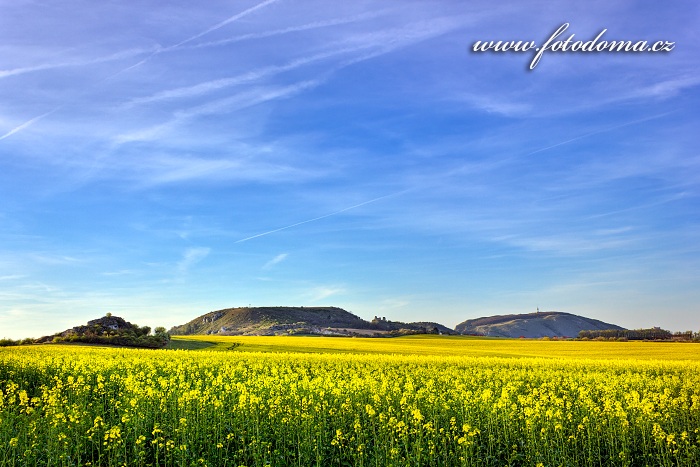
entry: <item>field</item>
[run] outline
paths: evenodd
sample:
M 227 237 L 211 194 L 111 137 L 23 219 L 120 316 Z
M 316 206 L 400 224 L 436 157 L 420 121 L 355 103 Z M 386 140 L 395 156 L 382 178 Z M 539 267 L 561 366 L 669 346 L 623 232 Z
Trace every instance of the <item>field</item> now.
M 397 338 L 360 338 L 314 337 L 303 338 L 288 336 L 200 336 L 174 337 L 172 342 L 179 346 L 196 348 L 203 343 L 211 345 L 208 350 L 233 350 L 255 352 L 325 353 L 394 354 L 404 355 L 524 357 L 644 360 L 691 360 L 700 362 L 700 346 L 694 343 L 668 342 L 647 342 L 639 341 L 625 342 L 591 341 L 511 339 L 455 336 L 414 335 Z
M 203 337 L 174 339 L 171 346 L 186 350 L 139 350 L 61 345 L 0 348 L 0 465 L 68 465 L 356 466 L 609 466 L 700 465 L 700 348 L 697 344 L 618 342 L 532 341 L 423 336 L 388 339 L 285 337 Z

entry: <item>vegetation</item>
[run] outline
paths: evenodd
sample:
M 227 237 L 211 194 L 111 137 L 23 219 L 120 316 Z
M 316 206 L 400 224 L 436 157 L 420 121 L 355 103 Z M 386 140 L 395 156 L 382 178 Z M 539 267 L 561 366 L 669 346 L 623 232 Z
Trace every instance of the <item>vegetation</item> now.
M 528 465 L 626 466 L 645 465 L 693 466 L 700 464 L 700 358 L 685 345 L 659 343 L 510 341 L 452 337 L 422 336 L 380 340 L 373 339 L 254 337 L 216 337 L 216 348 L 234 352 L 129 349 L 64 346 L 33 346 L 0 349 L 0 465 L 208 465 L 212 466 L 371 465 L 393 466 Z M 298 347 L 302 352 L 330 346 L 347 353 L 267 353 L 245 352 L 257 343 L 275 349 Z M 472 347 L 513 355 L 520 349 L 521 357 L 470 356 Z M 577 349 L 598 357 L 552 358 L 558 350 Z M 622 348 L 633 348 L 647 360 L 618 358 Z M 451 349 L 452 355 L 411 355 L 421 349 Z M 668 351 L 676 351 L 679 361 L 658 357 Z M 357 353 L 379 347 L 384 353 Z M 522 357 L 540 352 L 549 357 Z M 607 347 L 610 360 L 600 351 Z
M 126 321 L 120 317 L 116 317 L 108 312 L 104 317 L 90 321 L 85 325 L 77 326 L 63 332 L 49 336 L 45 336 L 35 341 L 25 339 L 22 343 L 77 343 L 147 348 L 157 349 L 166 346 L 170 339 L 170 335 L 164 327 L 156 327 L 153 335 L 149 326 L 139 326 Z
M 183 325 L 173 327 L 169 332 L 173 335 L 197 335 L 201 334 L 236 335 L 330 335 L 345 336 L 358 335 L 381 336 L 394 336 L 412 334 L 455 334 L 455 331 L 437 323 L 409 323 L 395 322 L 377 317 L 370 322 L 340 308 L 334 307 L 243 307 L 214 311 L 198 317 Z
M 216 345 L 216 344 L 209 342 L 199 340 L 181 339 L 171 339 L 165 347 L 165 349 L 174 350 L 193 350 L 210 349 Z
M 33 339 L 29 338 L 24 339 L 20 340 L 15 340 L 6 338 L 2 338 L 1 340 L 0 338 L 0 347 L 4 347 L 15 346 L 32 344 L 34 341 Z
M 649 329 L 626 330 L 617 330 L 613 329 L 603 330 L 591 330 L 581 331 L 578 336 L 581 339 L 602 339 L 645 340 L 678 340 L 687 341 L 700 340 L 700 333 L 694 333 L 691 331 L 671 333 L 671 331 L 658 328 L 647 328 Z

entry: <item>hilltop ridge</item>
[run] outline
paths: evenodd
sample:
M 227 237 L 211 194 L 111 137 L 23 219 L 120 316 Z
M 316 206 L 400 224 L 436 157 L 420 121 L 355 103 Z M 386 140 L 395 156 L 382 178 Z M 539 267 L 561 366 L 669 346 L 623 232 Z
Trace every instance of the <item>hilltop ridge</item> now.
M 237 307 L 208 312 L 182 325 L 174 326 L 169 332 L 173 335 L 316 335 L 386 337 L 409 334 L 457 334 L 483 336 L 517 338 L 567 337 L 576 338 L 581 331 L 624 330 L 620 326 L 566 312 L 550 311 L 521 314 L 498 315 L 466 320 L 452 329 L 435 322 L 421 322 L 405 323 L 378 317 L 368 321 L 339 307 L 298 307 L 278 306 L 274 307 Z
M 341 308 L 335 307 L 241 307 L 224 309 L 210 312 L 196 318 L 187 323 L 171 328 L 170 334 L 175 335 L 207 334 L 230 335 L 302 335 L 306 334 L 317 335 L 355 335 L 372 336 L 414 334 L 455 334 L 455 331 L 437 323 L 428 322 L 414 323 L 406 323 L 390 321 L 377 317 L 371 321 L 367 321 Z
M 580 331 L 611 330 L 624 330 L 620 326 L 566 312 L 550 311 L 532 313 L 488 316 L 464 321 L 454 328 L 461 334 L 514 338 L 521 337 L 530 338 L 553 337 L 577 337 Z

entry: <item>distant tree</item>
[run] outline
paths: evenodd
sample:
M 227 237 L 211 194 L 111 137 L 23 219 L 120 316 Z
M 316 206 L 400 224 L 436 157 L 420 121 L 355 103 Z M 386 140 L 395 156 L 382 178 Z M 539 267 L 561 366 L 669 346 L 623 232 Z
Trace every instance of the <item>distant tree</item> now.
M 630 340 L 667 340 L 671 339 L 673 335 L 670 331 L 657 328 L 651 328 L 647 329 L 627 330 L 617 330 L 613 329 L 603 330 L 589 330 L 581 331 L 578 336 L 579 339 L 611 339 L 609 340 L 622 338 Z
M 112 316 L 112 313 L 111 312 L 107 312 L 105 316 L 106 317 L 108 318 Z
M 686 331 L 684 332 L 677 332 L 673 333 L 673 338 L 679 340 L 685 341 L 689 341 L 693 339 L 693 334 L 695 334 L 691 331 Z
M 162 343 L 163 346 L 167 344 L 170 341 L 171 337 L 164 327 L 160 326 L 155 328 L 154 332 L 155 334 L 155 338 L 159 339 Z

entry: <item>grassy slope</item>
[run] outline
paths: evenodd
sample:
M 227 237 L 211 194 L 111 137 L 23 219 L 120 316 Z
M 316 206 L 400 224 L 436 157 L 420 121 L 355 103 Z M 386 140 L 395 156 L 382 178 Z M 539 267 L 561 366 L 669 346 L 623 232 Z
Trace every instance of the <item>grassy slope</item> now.
M 174 345 L 192 345 L 196 342 L 205 342 L 213 344 L 205 350 L 231 350 L 249 352 L 337 353 L 427 355 L 434 355 L 480 357 L 531 357 L 653 360 L 689 360 L 700 361 L 700 345 L 690 343 L 641 342 L 551 341 L 516 339 L 484 338 L 461 336 L 416 335 L 389 339 L 367 338 L 264 336 L 173 336 Z M 191 344 L 185 344 L 188 340 Z
M 215 343 L 199 340 L 173 339 L 171 339 L 169 343 L 166 345 L 165 349 L 172 350 L 198 350 L 211 348 L 215 346 Z
M 267 328 L 272 325 L 281 325 L 302 322 L 310 326 L 352 328 L 368 328 L 370 324 L 350 312 L 334 307 L 240 307 L 214 311 L 198 317 L 183 325 L 174 327 L 169 331 L 173 334 L 186 335 L 190 333 L 203 334 L 210 332 L 218 332 L 222 326 L 244 332 L 248 332 Z
M 397 331 L 401 329 L 409 329 L 421 332 L 425 328 L 429 330 L 436 326 L 442 333 L 455 333 L 453 330 L 437 323 L 426 322 L 406 323 L 383 321 L 372 323 L 361 318 L 343 309 L 335 307 L 281 307 L 246 307 L 232 308 L 210 312 L 196 318 L 185 324 L 171 328 L 170 333 L 174 335 L 194 335 L 215 334 L 224 335 L 234 332 L 238 334 L 248 333 L 253 334 L 258 334 L 276 325 L 293 325 L 298 324 L 297 328 L 320 328 L 353 329 L 377 331 Z M 277 330 L 277 333 L 287 334 L 285 330 Z M 227 328 L 221 334 L 222 328 Z

